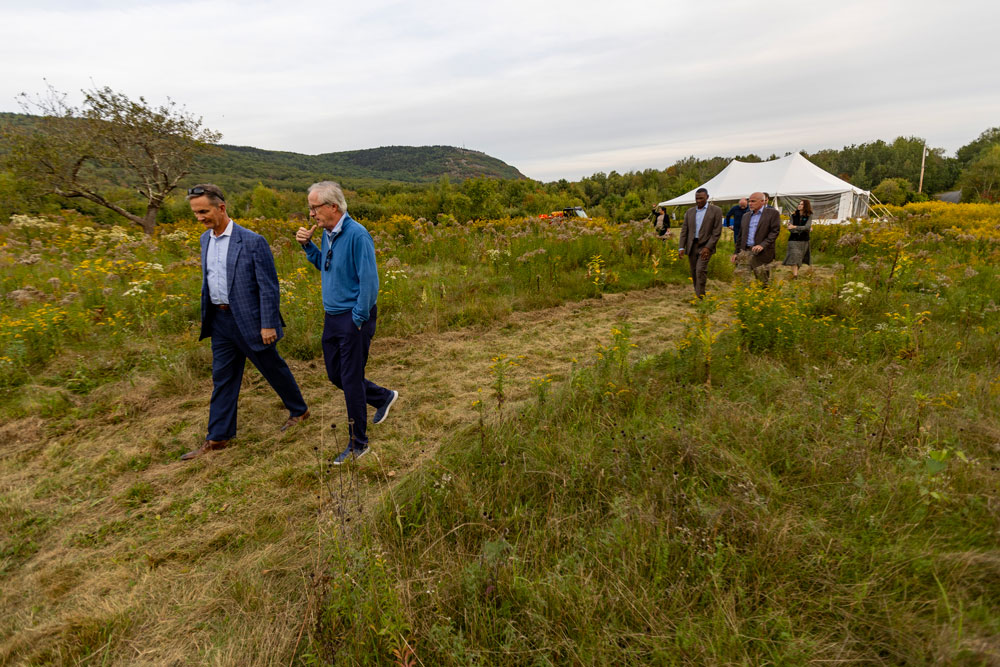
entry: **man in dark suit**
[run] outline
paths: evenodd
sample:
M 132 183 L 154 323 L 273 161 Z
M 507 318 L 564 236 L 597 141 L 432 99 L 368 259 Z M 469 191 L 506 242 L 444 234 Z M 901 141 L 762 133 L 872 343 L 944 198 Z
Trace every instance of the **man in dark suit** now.
M 780 214 L 777 209 L 767 206 L 767 199 L 764 193 L 754 192 L 748 200 L 750 210 L 745 213 L 742 220 L 740 237 L 731 260 L 736 262 L 740 253 L 746 251 L 751 253 L 749 266 L 757 280 L 765 286 L 769 283 L 770 271 L 769 265 L 775 258 L 775 243 L 781 229 Z
M 309 411 L 291 371 L 276 349 L 276 344 L 283 334 L 283 322 L 279 310 L 280 290 L 272 254 L 265 238 L 236 224 L 229 218 L 223 193 L 216 185 L 202 184 L 188 190 L 187 199 L 195 216 L 207 229 L 200 239 L 203 276 L 201 307 L 202 325 L 200 339 L 211 337 L 213 360 L 212 368 L 213 384 L 207 436 L 201 446 L 183 455 L 182 460 L 194 459 L 210 451 L 225 448 L 236 433 L 238 398 L 246 359 L 250 359 L 282 400 L 290 414 L 281 431 L 307 419 Z
M 708 190 L 700 187 L 695 194 L 696 207 L 690 208 L 686 211 L 680 234 L 680 256 L 688 255 L 691 275 L 696 296 L 700 299 L 704 297 L 707 279 L 707 265 L 721 235 L 723 220 L 721 208 L 708 203 Z

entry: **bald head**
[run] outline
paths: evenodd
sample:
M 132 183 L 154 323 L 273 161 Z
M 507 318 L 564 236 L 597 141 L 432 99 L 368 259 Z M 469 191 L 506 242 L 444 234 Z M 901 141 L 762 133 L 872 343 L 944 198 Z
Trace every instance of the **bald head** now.
M 766 199 L 764 194 L 760 192 L 754 192 L 749 198 L 748 202 L 751 210 L 755 212 L 761 210 L 766 202 Z

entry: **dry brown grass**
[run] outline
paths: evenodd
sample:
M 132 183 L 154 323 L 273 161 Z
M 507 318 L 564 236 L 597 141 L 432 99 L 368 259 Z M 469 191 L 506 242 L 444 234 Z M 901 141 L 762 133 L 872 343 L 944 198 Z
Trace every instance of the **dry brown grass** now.
M 342 395 L 329 386 L 320 360 L 291 364 L 314 415 L 308 423 L 281 436 L 276 429 L 285 419 L 279 400 L 255 371 L 247 371 L 240 400 L 240 433 L 231 448 L 186 464 L 176 458 L 203 438 L 211 382 L 205 372 L 191 374 L 192 388 L 182 395 L 163 387 L 153 374 L 132 378 L 76 401 L 82 406 L 102 401 L 109 405 L 91 418 L 68 425 L 58 417 L 30 417 L 0 426 L 0 496 L 7 499 L 0 511 L 36 526 L 33 553 L 0 563 L 8 572 L 0 581 L 0 662 L 116 664 L 289 664 L 310 603 L 310 574 L 318 565 L 317 516 L 319 505 L 314 446 L 335 450 L 330 424 L 347 420 Z M 493 328 L 461 330 L 402 339 L 376 338 L 371 351 L 370 378 L 402 393 L 387 423 L 369 429 L 376 456 L 359 465 L 361 505 L 369 507 L 393 484 L 433 454 L 444 435 L 478 418 L 470 404 L 490 381 L 489 367 L 494 356 L 523 357 L 511 375 L 508 400 L 526 398 L 530 376 L 565 377 L 573 360 L 589 358 L 614 324 L 627 320 L 638 355 L 660 352 L 679 334 L 691 294 L 688 287 L 663 287 L 584 301 L 541 311 L 513 314 Z

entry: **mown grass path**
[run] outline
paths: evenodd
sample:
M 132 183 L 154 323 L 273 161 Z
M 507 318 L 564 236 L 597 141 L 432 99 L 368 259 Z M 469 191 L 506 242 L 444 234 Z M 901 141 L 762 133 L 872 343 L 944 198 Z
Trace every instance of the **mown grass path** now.
M 186 464 L 176 458 L 202 438 L 211 386 L 210 378 L 200 376 L 188 390 L 165 392 L 152 376 L 137 376 L 79 399 L 78 409 L 86 415 L 88 403 L 113 405 L 69 424 L 58 416 L 30 417 L 0 426 L 0 507 L 16 530 L 0 562 L 0 606 L 6 611 L 0 625 L 0 662 L 75 662 L 86 658 L 97 664 L 287 664 L 309 614 L 310 577 L 318 556 L 317 446 L 328 456 L 338 447 L 329 425 L 337 422 L 342 446 L 346 415 L 342 395 L 327 383 L 321 360 L 290 363 L 313 412 L 313 419 L 282 436 L 276 430 L 285 417 L 279 401 L 255 371 L 247 372 L 240 403 L 240 434 L 229 449 Z M 368 430 L 376 454 L 358 463 L 360 484 L 353 497 L 352 520 L 379 501 L 387 488 L 431 457 L 444 437 L 479 418 L 472 401 L 482 397 L 490 414 L 497 410 L 489 390 L 493 357 L 505 355 L 519 364 L 510 369 L 505 410 L 528 395 L 530 377 L 565 378 L 573 362 L 590 363 L 597 343 L 608 343 L 612 326 L 628 322 L 636 355 L 657 354 L 674 341 L 690 308 L 691 289 L 685 284 L 617 294 L 533 312 L 512 314 L 497 326 L 420 335 L 401 339 L 375 337 L 368 368 L 371 379 L 402 393 L 387 422 Z

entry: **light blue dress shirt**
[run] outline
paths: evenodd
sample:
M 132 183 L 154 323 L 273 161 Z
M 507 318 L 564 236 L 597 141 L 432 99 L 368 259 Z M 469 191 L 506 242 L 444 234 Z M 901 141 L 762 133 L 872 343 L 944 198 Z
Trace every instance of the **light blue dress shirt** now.
M 338 222 L 332 230 L 324 230 L 324 234 L 326 235 L 329 242 L 331 245 L 333 240 L 342 230 L 344 219 L 347 214 L 343 214 Z
M 695 217 L 696 226 L 695 231 L 695 235 L 696 239 L 700 237 L 700 231 L 705 215 L 707 211 L 707 202 L 704 207 L 700 208 L 696 208 Z
M 756 232 L 764 209 L 763 207 L 754 214 L 753 212 L 749 221 L 749 226 L 747 238 L 747 246 L 752 247 L 756 245 L 755 240 Z
M 234 221 L 230 220 L 224 232 L 219 237 L 210 231 L 206 260 L 206 271 L 210 297 L 212 304 L 229 304 L 227 266 L 227 260 L 229 243 L 233 230 Z

